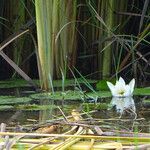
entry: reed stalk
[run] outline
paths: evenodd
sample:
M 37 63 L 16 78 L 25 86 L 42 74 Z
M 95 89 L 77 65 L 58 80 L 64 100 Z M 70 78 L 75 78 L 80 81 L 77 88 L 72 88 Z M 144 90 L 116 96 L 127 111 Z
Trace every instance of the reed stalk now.
M 124 20 L 124 16 L 119 16 L 114 13 L 114 12 L 121 11 L 126 11 L 127 7 L 127 3 L 122 1 L 119 1 L 115 2 L 112 0 L 108 0 L 107 2 L 103 0 L 99 1 L 94 1 L 90 0 L 85 2 L 88 2 L 86 3 L 89 9 L 90 15 L 89 21 L 86 23 L 91 23 L 90 25 L 91 30 L 85 27 L 84 30 L 85 30 L 89 33 L 88 35 L 85 31 L 85 35 L 83 32 L 83 36 L 87 38 L 87 43 L 95 43 L 95 47 L 93 46 L 91 52 L 95 50 L 96 46 L 97 50 L 97 57 L 93 62 L 91 60 L 92 65 L 94 61 L 94 68 L 98 70 L 98 78 L 108 78 L 113 70 L 113 61 L 112 57 L 113 51 L 115 54 L 116 59 L 120 53 L 120 41 L 118 39 L 118 46 L 114 44 L 117 42 L 116 38 L 116 34 L 118 34 L 122 31 L 124 26 L 123 22 Z M 97 66 L 96 67 L 95 62 L 97 58 Z M 83 47 L 83 49 L 88 49 L 85 47 Z M 89 52 L 84 52 L 85 54 Z M 121 64 L 116 64 L 117 66 Z M 89 36 L 90 34 L 90 38 L 88 38 Z
M 53 57 L 52 40 L 52 11 L 52 1 L 46 0 L 44 1 L 38 0 L 35 1 L 36 19 L 37 30 L 38 44 L 38 57 L 40 72 L 39 70 L 41 84 L 41 88 L 45 90 L 49 90 L 53 88 L 52 87 L 50 80 L 52 80 L 53 76 Z
M 135 134 L 135 137 L 131 137 L 127 136 L 128 137 L 112 136 L 105 136 L 89 135 L 74 135 L 58 134 L 48 134 L 32 133 L 21 133 L 5 132 L 0 132 L 0 136 L 6 136 L 4 135 L 13 136 L 24 136 L 39 137 L 62 137 L 67 138 L 71 137 L 76 138 L 91 139 L 104 140 L 112 140 L 127 141 L 134 142 L 136 140 L 140 142 L 150 142 L 150 138 L 148 137 L 137 137 Z
M 103 9 L 105 8 L 107 11 L 105 13 L 105 17 L 104 19 L 106 24 L 108 28 L 107 32 L 103 34 L 107 35 L 106 36 L 106 37 L 110 37 L 111 36 L 111 32 L 114 26 L 113 19 L 114 21 L 114 12 L 113 14 L 114 6 L 115 4 L 113 0 L 109 0 L 109 3 L 108 3 L 105 1 Z M 103 62 L 102 77 L 104 78 L 109 77 L 110 73 L 111 65 L 112 60 L 111 62 L 112 46 L 110 46 L 106 48 L 103 53 Z M 109 43 L 110 42 L 105 42 L 104 45 L 105 48 Z
M 0 136 L 6 136 L 9 138 L 8 136 L 13 136 L 15 137 L 8 140 L 13 141 L 12 149 L 16 149 L 19 145 L 31 149 L 38 148 L 36 149 L 48 148 L 61 150 L 65 149 L 69 147 L 71 149 L 76 149 L 80 147 L 82 149 L 89 149 L 87 148 L 97 149 L 106 148 L 104 149 L 114 148 L 112 149 L 119 148 L 117 149 L 130 148 L 131 146 L 146 147 L 144 146 L 149 147 L 149 141 L 150 143 L 149 134 L 143 133 L 142 132 L 143 136 L 141 137 L 139 132 L 139 135 L 135 133 L 133 137 L 127 136 L 101 136 L 93 135 L 93 132 L 89 129 L 90 130 L 89 134 L 91 135 L 86 135 L 87 131 L 87 129 L 85 129 L 81 126 L 77 127 L 78 126 L 74 126 L 72 129 L 65 133 L 61 134 L 49 134 L 33 133 L 5 132 L 0 132 Z M 0 141 L 2 145 L 8 146 L 8 145 L 4 143 L 4 139 L 1 138 Z M 56 138 L 62 138 L 66 140 L 59 140 L 59 139 L 55 142 Z M 74 135 L 70 134 L 73 131 L 75 131 Z M 28 139 L 24 137 L 27 135 Z M 52 142 L 50 144 L 46 143 L 48 142 Z M 92 138 L 92 144 L 90 141 Z M 101 139 L 104 142 L 100 142 Z M 41 137 L 40 139 L 36 137 Z M 31 138 L 33 139 L 29 139 L 29 137 Z M 84 141 L 80 140 L 84 139 Z
M 68 68 L 67 66 L 68 66 L 73 69 L 74 64 L 75 66 L 76 52 L 76 25 L 75 20 L 76 22 L 76 17 L 77 1 L 75 0 L 66 0 L 64 1 L 60 0 L 59 2 L 59 6 L 60 5 L 58 14 L 59 16 L 59 29 L 60 35 L 58 36 L 57 34 L 56 44 L 59 46 L 57 50 L 57 55 L 55 55 L 56 61 L 55 61 L 57 65 L 56 66 L 56 70 L 55 70 L 57 78 L 59 78 L 62 76 L 62 72 L 65 78 L 66 77 Z
M 12 1 L 12 5 L 11 5 L 13 8 L 13 16 L 17 16 L 16 17 L 14 21 L 13 28 L 13 33 L 15 30 L 15 32 L 19 30 L 21 26 L 25 23 L 25 9 L 23 5 L 17 0 L 18 1 L 14 0 L 16 1 Z M 24 42 L 25 38 L 24 37 L 20 39 L 18 43 L 18 39 L 17 41 L 15 41 L 14 47 L 14 51 L 13 55 L 14 61 L 18 66 L 22 60 L 21 56 L 21 52 L 23 51 Z M 17 8 L 16 6 L 17 4 Z M 23 1 L 24 3 L 24 0 Z
M 45 90 L 51 90 L 51 92 L 53 87 L 52 82 L 53 78 L 61 78 L 63 72 L 64 77 L 66 77 L 67 69 L 66 69 L 68 65 L 73 66 L 75 62 L 76 52 L 76 32 L 75 28 L 76 12 L 76 0 L 47 0 L 43 1 L 37 0 L 35 1 L 36 13 L 37 28 L 38 42 L 38 53 L 39 69 L 40 67 L 39 72 L 41 79 L 41 88 Z
M 1 23 L 3 26 L 1 34 L 1 42 L 11 34 L 16 32 L 19 31 L 23 24 L 25 24 L 25 11 L 24 7 L 21 2 L 17 0 L 12 1 L 8 0 L 10 1 L 1 1 L 1 6 L 3 6 L 3 8 L 1 10 L 1 18 L 5 17 L 4 18 L 2 23 Z M 25 40 L 25 36 L 20 39 L 16 39 L 14 43 L 12 43 L 11 48 L 11 50 L 7 52 L 8 57 L 12 58 L 13 61 L 19 66 L 21 63 L 24 55 L 23 50 Z M 7 71 L 6 66 L 5 68 L 5 76 L 7 76 L 7 72 L 10 72 L 8 73 L 9 77 L 11 75 L 12 77 L 12 71 Z M 22 0 L 22 2 L 25 2 L 25 0 Z M 15 71 L 14 76 L 16 73 Z M 5 21 L 7 22 L 4 22 Z

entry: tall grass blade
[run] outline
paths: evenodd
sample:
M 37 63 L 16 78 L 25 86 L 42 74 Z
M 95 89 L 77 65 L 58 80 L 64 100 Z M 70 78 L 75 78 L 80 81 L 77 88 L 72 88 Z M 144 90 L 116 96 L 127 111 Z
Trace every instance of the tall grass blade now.
M 148 7 L 149 1 L 150 0 L 145 0 L 143 8 L 141 17 L 139 27 L 139 34 L 141 30 L 141 29 L 143 25 L 144 17 L 146 13 Z

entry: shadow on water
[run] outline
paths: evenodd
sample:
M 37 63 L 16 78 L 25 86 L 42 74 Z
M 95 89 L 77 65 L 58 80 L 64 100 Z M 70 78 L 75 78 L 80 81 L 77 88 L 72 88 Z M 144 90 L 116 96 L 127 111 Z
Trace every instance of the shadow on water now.
M 26 102 L 24 100 L 19 103 L 10 103 L 4 104 L 0 103 L 0 117 L 0 123 L 5 123 L 9 126 L 15 127 L 19 125 L 24 125 L 44 123 L 50 121 L 55 120 L 64 116 L 70 116 L 73 109 L 75 109 L 84 114 L 82 115 L 84 119 L 90 121 L 94 124 L 97 120 L 100 125 L 112 130 L 115 129 L 124 129 L 132 131 L 150 132 L 150 102 L 146 96 L 144 97 L 137 97 L 131 98 L 133 97 L 121 98 L 102 98 L 98 99 L 97 103 L 89 100 L 82 101 L 76 100 L 65 100 L 39 99 L 32 99 Z M 29 91 L 23 92 L 16 90 L 9 90 L 11 91 L 10 95 L 20 96 L 20 92 L 24 96 L 25 94 L 28 98 L 31 93 L 35 91 L 27 92 Z M 8 95 L 8 89 L 7 92 Z

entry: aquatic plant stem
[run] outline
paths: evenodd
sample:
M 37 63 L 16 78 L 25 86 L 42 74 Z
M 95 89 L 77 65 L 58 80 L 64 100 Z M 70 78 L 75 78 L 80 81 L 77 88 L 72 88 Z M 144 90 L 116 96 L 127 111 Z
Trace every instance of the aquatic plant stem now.
M 111 66 L 111 60 L 112 46 L 108 46 L 110 47 L 107 47 L 103 53 L 103 65 L 102 74 L 103 78 L 109 77 L 110 76 Z M 109 4 L 108 2 L 107 5 L 106 5 L 106 1 L 105 4 L 106 6 L 105 6 L 107 10 L 107 13 L 105 18 L 105 22 L 108 28 L 109 28 L 108 32 L 106 34 L 107 34 L 107 37 L 111 36 L 111 32 L 109 32 L 110 31 L 111 31 L 114 25 L 113 24 L 114 18 L 114 14 L 112 10 L 114 9 L 114 2 L 113 0 L 109 0 Z M 105 42 L 104 45 L 104 47 L 108 45 L 109 43 L 110 42 Z

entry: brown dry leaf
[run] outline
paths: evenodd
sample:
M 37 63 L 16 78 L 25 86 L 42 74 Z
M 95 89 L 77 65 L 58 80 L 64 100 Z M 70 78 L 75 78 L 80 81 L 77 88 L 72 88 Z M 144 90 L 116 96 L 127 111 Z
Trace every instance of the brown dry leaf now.
M 37 133 L 40 133 L 47 134 L 45 133 L 49 134 L 57 130 L 58 129 L 58 125 L 51 125 L 53 126 L 42 127 L 36 130 Z

